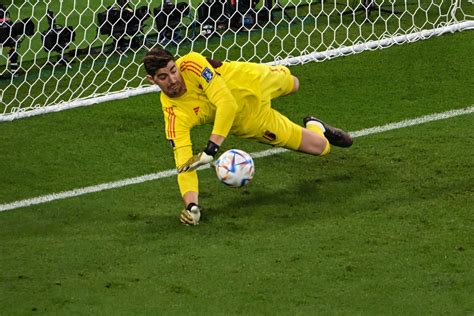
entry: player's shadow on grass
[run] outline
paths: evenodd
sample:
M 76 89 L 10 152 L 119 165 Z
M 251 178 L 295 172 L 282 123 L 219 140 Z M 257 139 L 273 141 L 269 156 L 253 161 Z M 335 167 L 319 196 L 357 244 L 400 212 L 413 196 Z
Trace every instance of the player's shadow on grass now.
M 242 224 L 248 225 L 257 224 L 287 224 L 317 220 L 329 217 L 349 215 L 361 211 L 369 211 L 360 196 L 369 195 L 380 188 L 387 177 L 392 177 L 390 169 L 382 168 L 379 163 L 362 158 L 347 159 L 343 157 L 338 158 L 317 165 L 313 168 L 309 167 L 304 176 L 294 176 L 282 173 L 279 184 L 267 179 L 257 179 L 246 188 L 242 189 L 229 189 L 216 182 L 216 187 L 209 187 L 204 185 L 200 197 L 204 204 L 201 221 L 201 225 L 224 225 L 228 226 L 234 223 L 238 226 Z M 150 218 L 149 230 L 172 233 L 178 224 L 179 210 L 165 214 L 157 215 Z M 371 207 L 376 208 L 383 204 L 382 197 L 374 196 Z
M 228 199 L 223 203 L 218 203 L 219 207 L 210 207 L 205 210 L 205 221 L 212 221 L 219 219 L 232 218 L 232 220 L 249 219 L 260 220 L 269 222 L 283 220 L 300 217 L 308 210 L 313 212 L 318 209 L 317 205 L 328 201 L 332 198 L 313 188 L 323 186 L 325 181 L 318 178 L 309 179 L 299 180 L 289 183 L 284 187 L 270 190 L 264 188 L 250 187 L 246 190 L 242 190 L 240 195 L 233 195 L 233 199 Z
M 338 168 L 340 161 L 326 164 L 327 169 L 319 174 L 308 172 L 303 178 L 292 177 L 275 188 L 270 188 L 263 185 L 255 186 L 251 183 L 246 191 L 239 195 L 235 195 L 231 198 L 217 204 L 218 197 L 213 197 L 210 206 L 216 203 L 219 207 L 213 207 L 208 210 L 207 219 L 211 221 L 218 217 L 227 217 L 231 214 L 236 219 L 248 217 L 259 219 L 268 223 L 282 220 L 301 221 L 316 220 L 320 218 L 350 214 L 360 210 L 360 204 L 359 197 L 379 188 L 384 179 L 391 176 L 386 170 L 381 170 L 377 164 L 361 160 L 353 160 L 344 168 Z M 376 203 L 384 203 L 375 197 Z

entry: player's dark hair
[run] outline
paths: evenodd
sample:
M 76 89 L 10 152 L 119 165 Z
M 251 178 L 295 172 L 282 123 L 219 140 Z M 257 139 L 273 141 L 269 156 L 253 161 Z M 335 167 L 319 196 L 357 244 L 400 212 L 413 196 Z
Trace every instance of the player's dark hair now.
M 174 61 L 175 57 L 168 51 L 164 49 L 158 48 L 153 48 L 145 54 L 143 61 L 144 67 L 148 75 L 153 76 L 156 74 L 157 70 L 166 67 L 170 61 Z

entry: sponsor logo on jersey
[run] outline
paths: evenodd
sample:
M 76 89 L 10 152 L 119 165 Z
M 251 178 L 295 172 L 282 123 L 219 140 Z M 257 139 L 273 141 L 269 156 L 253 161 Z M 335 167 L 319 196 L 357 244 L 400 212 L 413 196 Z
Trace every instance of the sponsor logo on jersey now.
M 213 78 L 213 74 L 211 70 L 207 67 L 204 67 L 206 68 L 202 71 L 201 75 L 206 81 L 207 82 L 209 83 Z

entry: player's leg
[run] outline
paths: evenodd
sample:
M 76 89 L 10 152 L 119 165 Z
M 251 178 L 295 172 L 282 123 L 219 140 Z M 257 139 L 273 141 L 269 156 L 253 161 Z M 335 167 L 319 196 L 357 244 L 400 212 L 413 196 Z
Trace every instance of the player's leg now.
M 352 144 L 352 140 L 348 134 L 339 129 L 335 129 L 321 121 L 313 117 L 305 119 L 305 128 L 298 125 L 291 121 L 286 117 L 271 107 L 270 100 L 280 96 L 287 95 L 296 92 L 299 88 L 299 80 L 291 74 L 288 68 L 281 66 L 266 66 L 260 65 L 260 69 L 262 73 L 261 87 L 256 92 L 261 102 L 258 107 L 260 109 L 259 114 L 254 117 L 241 126 L 234 126 L 234 131 L 237 136 L 248 138 L 253 138 L 265 143 L 294 150 L 303 152 L 314 155 L 324 155 L 330 152 L 330 143 L 342 147 L 347 147 Z
M 350 147 L 353 141 L 350 135 L 342 130 L 331 126 L 313 117 L 309 117 L 304 119 L 305 128 L 301 128 L 301 133 L 302 135 L 301 140 L 297 149 L 298 151 L 321 156 L 325 155 L 329 153 L 332 145 L 340 147 Z M 297 143 L 297 139 L 289 139 L 288 145 L 284 146 L 293 149 Z
M 285 131 L 285 134 L 289 136 L 285 142 L 281 146 L 292 150 L 302 152 L 313 155 L 320 156 L 327 155 L 330 151 L 331 147 L 329 142 L 324 135 L 323 126 L 319 126 L 315 124 L 310 124 L 305 128 L 298 125 L 291 121 L 281 120 L 281 125 L 280 129 Z
M 263 128 L 260 132 L 262 136 L 256 138 L 262 141 L 277 146 L 314 155 L 322 156 L 329 153 L 332 145 L 343 147 L 348 147 L 352 145 L 352 139 L 349 134 L 339 129 L 333 127 L 313 117 L 309 117 L 304 120 L 305 127 L 300 126 L 291 121 L 286 117 L 274 109 L 270 109 L 265 114 L 260 124 Z
M 313 154 L 322 155 L 329 153 L 330 149 L 330 145 L 341 147 L 350 147 L 353 142 L 351 136 L 347 133 L 340 129 L 333 127 L 314 117 L 306 117 L 303 121 L 306 128 L 302 128 L 302 136 L 301 143 L 298 149 L 300 151 Z
M 318 131 L 315 126 L 305 128 L 293 122 L 276 110 L 269 107 L 264 112 L 252 121 L 252 126 L 247 126 L 247 131 L 254 131 L 250 138 L 256 139 L 260 142 L 269 144 L 275 146 L 281 147 L 314 155 L 324 155 L 329 153 L 330 147 L 329 141 L 325 138 L 322 125 Z
M 311 116 L 310 116 L 303 119 L 304 126 L 308 129 L 326 138 L 329 142 L 332 145 L 340 147 L 350 147 L 353 142 L 352 137 L 346 132 L 341 129 L 333 127 L 319 119 Z
M 306 127 L 299 126 L 274 109 L 268 107 L 258 116 L 251 120 L 251 124 L 244 125 L 235 135 L 240 137 L 256 139 L 260 142 L 297 151 L 319 156 L 325 155 L 329 153 L 331 148 L 331 144 L 344 147 L 349 147 L 352 143 L 351 137 L 340 129 L 336 129 L 320 121 L 312 121 L 305 122 Z
M 301 133 L 302 135 L 300 143 L 296 150 L 306 153 L 314 155 L 322 156 L 328 154 L 331 148 L 329 141 L 325 138 L 323 132 L 319 128 L 319 131 L 316 127 L 312 126 L 309 128 L 305 128 L 301 127 Z M 291 142 L 285 146 L 291 149 L 295 148 L 294 141 L 292 144 Z

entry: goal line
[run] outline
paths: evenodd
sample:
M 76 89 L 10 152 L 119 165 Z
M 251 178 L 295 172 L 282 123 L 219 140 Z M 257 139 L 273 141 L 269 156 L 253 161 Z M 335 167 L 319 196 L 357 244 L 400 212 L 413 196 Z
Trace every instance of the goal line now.
M 0 212 L 16 209 L 49 202 L 83 195 L 122 187 L 145 182 L 169 177 L 177 174 L 176 169 L 172 169 L 159 172 L 112 182 L 65 191 L 17 201 L 0 205 Z M 350 133 L 354 138 L 381 133 L 392 130 L 399 129 L 434 121 L 442 120 L 458 116 L 470 114 L 474 112 L 474 104 L 465 108 L 452 110 L 423 116 L 411 119 L 408 119 L 393 123 L 364 129 Z M 282 148 L 276 148 L 257 152 L 251 153 L 251 157 L 258 158 L 274 155 L 288 151 Z M 204 166 L 198 169 L 208 169 L 210 166 Z

